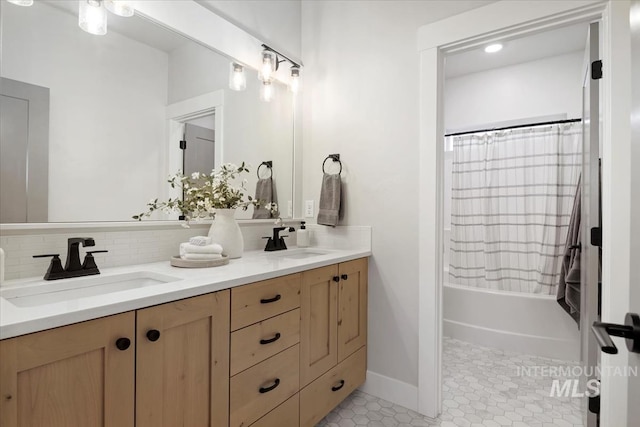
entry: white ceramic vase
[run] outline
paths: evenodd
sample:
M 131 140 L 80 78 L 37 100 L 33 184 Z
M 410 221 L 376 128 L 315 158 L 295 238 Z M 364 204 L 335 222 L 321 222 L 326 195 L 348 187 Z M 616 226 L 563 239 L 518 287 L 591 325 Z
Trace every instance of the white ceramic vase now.
M 230 259 L 242 257 L 244 246 L 243 236 L 240 228 L 235 218 L 235 209 L 215 209 L 215 218 L 209 230 L 208 236 L 212 238 L 213 242 L 221 245 L 223 249 L 223 254 L 229 256 Z

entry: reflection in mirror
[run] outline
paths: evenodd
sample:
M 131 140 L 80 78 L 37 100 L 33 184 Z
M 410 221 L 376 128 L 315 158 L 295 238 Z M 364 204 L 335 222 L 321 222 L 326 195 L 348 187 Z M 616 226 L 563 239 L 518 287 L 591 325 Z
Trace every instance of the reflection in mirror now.
M 260 101 L 257 71 L 247 69 L 246 91 L 238 92 L 228 89 L 230 59 L 200 44 L 138 16 L 127 18 L 109 15 L 109 29 L 105 36 L 89 35 L 77 25 L 78 2 L 74 1 L 52 1 L 42 0 L 27 8 L 4 3 L 2 7 L 2 37 L 1 86 L 3 107 L 10 94 L 5 79 L 48 90 L 48 108 L 38 114 L 48 115 L 47 126 L 37 151 L 47 167 L 38 171 L 46 176 L 43 184 L 33 184 L 31 162 L 13 169 L 2 167 L 2 182 L 6 173 L 26 175 L 11 186 L 1 186 L 3 206 L 18 186 L 27 190 L 9 205 L 20 205 L 20 216 L 0 217 L 0 222 L 67 222 L 88 221 L 130 221 L 150 199 L 170 196 L 166 178 L 179 170 L 207 172 L 222 163 L 247 163 L 252 165 L 246 193 L 254 195 L 258 178 L 255 170 L 262 161 L 273 161 L 273 175 L 282 217 L 286 216 L 292 197 L 293 147 L 293 98 L 284 85 L 276 83 L 275 99 L 269 103 Z M 3 130 L 0 157 L 4 158 L 6 147 L 17 144 L 20 138 L 7 136 Z M 40 206 L 27 204 L 33 190 L 39 191 L 44 202 Z M 33 144 L 24 144 L 22 157 L 31 159 Z M 237 218 L 252 218 L 253 212 L 238 212 Z M 156 219 L 176 219 L 177 215 L 152 217 Z M 2 128 L 8 120 L 2 107 Z M 179 141 L 187 141 L 184 151 Z

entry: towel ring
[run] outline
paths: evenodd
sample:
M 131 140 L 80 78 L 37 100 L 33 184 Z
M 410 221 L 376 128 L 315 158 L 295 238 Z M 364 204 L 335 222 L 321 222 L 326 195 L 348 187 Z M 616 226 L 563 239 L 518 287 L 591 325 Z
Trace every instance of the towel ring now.
M 273 162 L 271 161 L 263 161 L 258 167 L 256 172 L 257 174 L 258 179 L 262 179 L 260 177 L 260 169 L 262 166 L 266 166 L 268 169 L 270 173 L 269 177 L 267 178 L 271 178 L 273 174 L 272 168 L 273 164 Z
M 334 163 L 335 162 L 338 162 L 340 166 L 340 170 L 339 170 L 338 174 L 341 175 L 342 169 L 342 164 L 340 158 L 340 154 L 329 154 L 324 160 L 322 165 L 322 169 L 323 173 L 326 173 L 325 169 L 325 165 L 327 160 L 332 159 Z

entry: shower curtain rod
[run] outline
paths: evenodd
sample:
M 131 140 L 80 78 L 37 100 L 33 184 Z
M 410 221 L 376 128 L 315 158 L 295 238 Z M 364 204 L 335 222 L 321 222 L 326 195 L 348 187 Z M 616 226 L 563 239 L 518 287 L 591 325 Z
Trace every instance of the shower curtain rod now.
M 444 137 L 466 135 L 469 134 L 485 132 L 505 130 L 522 128 L 538 126 L 558 124 L 581 122 L 583 119 L 578 118 L 574 119 L 570 119 L 551 121 L 534 123 L 517 125 L 497 128 L 475 130 L 453 133 L 443 135 L 446 136 Z

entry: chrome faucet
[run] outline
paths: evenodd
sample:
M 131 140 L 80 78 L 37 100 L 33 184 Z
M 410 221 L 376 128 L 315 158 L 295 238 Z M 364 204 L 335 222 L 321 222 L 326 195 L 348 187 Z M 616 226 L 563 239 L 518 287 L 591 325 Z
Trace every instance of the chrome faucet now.
M 81 243 L 83 247 L 91 247 L 95 246 L 95 242 L 93 238 L 68 238 L 68 252 L 65 266 L 63 269 L 59 254 L 52 254 L 34 255 L 33 258 L 52 257 L 49 267 L 44 277 L 45 280 L 51 280 L 101 274 L 95 262 L 93 255 L 95 253 L 100 253 L 109 252 L 106 250 L 87 251 L 83 264 L 80 263 L 79 246 Z

